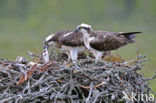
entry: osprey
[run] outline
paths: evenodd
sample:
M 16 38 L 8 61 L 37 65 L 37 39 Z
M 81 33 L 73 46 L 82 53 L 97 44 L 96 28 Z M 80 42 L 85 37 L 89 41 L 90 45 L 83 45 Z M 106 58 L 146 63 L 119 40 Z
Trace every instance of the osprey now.
M 61 31 L 55 34 L 52 34 L 47 37 L 44 42 L 44 48 L 47 48 L 47 46 L 52 45 L 57 45 L 55 46 L 59 48 L 63 51 L 65 51 L 68 56 L 68 62 L 71 58 L 73 60 L 71 61 L 76 61 L 78 56 L 78 52 L 81 52 L 86 50 L 85 46 L 84 45 L 83 38 L 83 34 L 80 32 L 68 30 L 66 31 Z
M 59 42 L 62 37 L 66 34 L 72 32 L 71 30 L 65 30 L 67 31 L 62 31 L 55 33 L 57 34 L 52 34 L 45 38 L 44 43 L 44 50 L 45 50 L 51 45 L 57 46 L 56 47 L 61 49 L 62 48 L 62 44 Z M 68 56 L 68 60 L 70 60 L 70 57 L 69 52 L 65 50 L 65 51 Z
M 140 32 L 116 32 L 100 31 L 93 31 L 90 25 L 86 24 L 84 24 L 82 23 L 81 25 L 77 26 L 77 31 L 81 32 L 83 35 L 84 43 L 87 49 L 91 51 L 93 51 L 94 55 L 95 55 L 96 61 L 100 61 L 101 59 L 102 53 L 106 51 L 116 50 L 117 49 L 121 47 L 130 43 L 133 43 L 134 42 L 133 38 L 136 36 L 133 34 L 142 33 Z

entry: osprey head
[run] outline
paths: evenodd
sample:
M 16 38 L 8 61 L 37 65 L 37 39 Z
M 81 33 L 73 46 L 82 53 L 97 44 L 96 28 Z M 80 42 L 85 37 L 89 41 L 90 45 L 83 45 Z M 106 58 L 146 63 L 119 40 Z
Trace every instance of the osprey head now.
M 77 33 L 79 31 L 83 33 L 83 34 L 90 33 L 91 30 L 92 32 L 92 29 L 91 25 L 86 24 L 82 23 L 83 24 L 78 25 L 76 31 Z
M 55 45 L 55 42 L 53 40 L 54 34 L 53 34 L 49 35 L 49 36 L 45 38 L 44 43 L 44 49 L 48 48 L 50 45 Z

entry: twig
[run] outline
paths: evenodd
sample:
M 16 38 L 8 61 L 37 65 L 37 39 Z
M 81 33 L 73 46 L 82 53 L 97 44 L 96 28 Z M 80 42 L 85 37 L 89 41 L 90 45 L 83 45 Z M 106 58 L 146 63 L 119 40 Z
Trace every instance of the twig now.
M 90 85 L 90 89 L 89 94 L 86 100 L 86 103 L 89 103 L 89 100 L 91 96 L 93 89 L 94 85 L 93 87 L 93 81 Z
M 144 80 L 148 81 L 152 80 L 156 78 L 156 71 L 155 74 L 150 78 Z
M 94 89 L 99 87 L 105 84 L 108 84 L 105 82 L 103 82 L 93 87 Z M 90 89 L 90 87 L 89 86 L 85 86 L 81 85 L 79 86 L 85 89 Z

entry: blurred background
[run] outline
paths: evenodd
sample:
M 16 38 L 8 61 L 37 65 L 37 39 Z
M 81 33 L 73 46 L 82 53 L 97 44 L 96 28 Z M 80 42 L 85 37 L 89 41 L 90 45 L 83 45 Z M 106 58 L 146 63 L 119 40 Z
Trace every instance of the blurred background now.
M 156 70 L 156 33 L 156 0 L 0 0 L 0 57 L 4 58 L 8 58 L 10 60 L 14 60 L 18 56 L 23 56 L 29 59 L 27 54 L 27 50 L 34 51 L 32 52 L 37 52 L 35 48 L 42 50 L 43 48 L 43 42 L 44 38 L 52 33 L 56 33 L 57 31 L 69 29 L 75 29 L 78 24 L 82 23 L 86 23 L 92 25 L 93 30 L 99 30 L 112 31 L 116 32 L 121 31 L 125 32 L 128 31 L 142 31 L 143 33 L 137 35 L 136 40 L 137 42 L 124 47 L 114 52 L 115 53 L 120 55 L 126 60 L 130 60 L 136 56 L 137 45 L 138 43 L 139 53 L 146 54 L 150 61 L 145 63 L 143 70 L 143 74 L 147 77 L 152 76 Z M 150 84 L 156 92 L 156 80 L 152 80 L 154 81 Z

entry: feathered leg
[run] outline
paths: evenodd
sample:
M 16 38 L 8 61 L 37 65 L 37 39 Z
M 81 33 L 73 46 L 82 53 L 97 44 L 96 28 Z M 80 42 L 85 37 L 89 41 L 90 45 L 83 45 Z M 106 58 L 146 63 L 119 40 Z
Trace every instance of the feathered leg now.
M 96 62 L 101 61 L 101 59 L 103 52 L 95 51 L 93 51 L 94 57 L 95 55 L 95 60 Z
M 67 63 L 69 63 L 71 59 L 70 52 L 68 51 L 66 51 L 67 57 L 68 55 Z
M 78 53 L 77 49 L 73 48 L 70 50 L 70 56 L 73 62 L 76 63 L 78 55 Z

